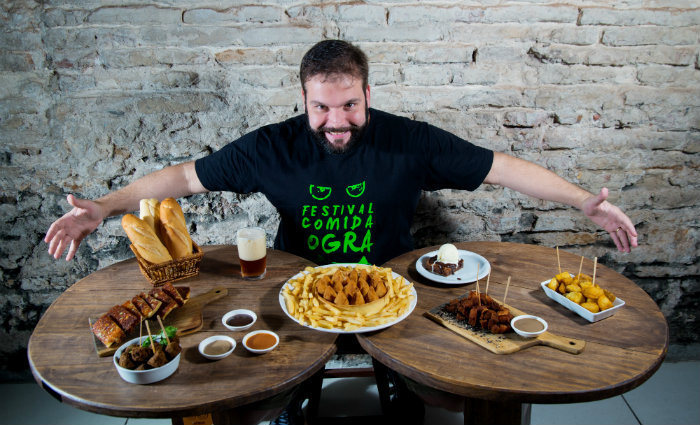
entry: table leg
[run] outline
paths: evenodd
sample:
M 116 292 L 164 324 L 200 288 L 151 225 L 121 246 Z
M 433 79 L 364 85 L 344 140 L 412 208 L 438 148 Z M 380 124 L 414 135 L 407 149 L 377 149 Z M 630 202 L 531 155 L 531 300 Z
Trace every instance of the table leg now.
M 464 407 L 464 425 L 485 425 L 489 424 L 500 425 L 530 425 L 531 405 L 527 403 L 507 402 L 501 402 L 469 398 L 465 398 Z

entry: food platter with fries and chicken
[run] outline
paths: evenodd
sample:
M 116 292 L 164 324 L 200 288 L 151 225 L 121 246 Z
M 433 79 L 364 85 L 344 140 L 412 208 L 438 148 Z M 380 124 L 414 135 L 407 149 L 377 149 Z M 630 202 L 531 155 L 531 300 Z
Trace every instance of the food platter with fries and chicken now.
M 358 333 L 375 331 L 391 326 L 406 318 L 415 308 L 417 301 L 417 293 L 412 283 L 390 269 L 362 264 L 350 264 L 344 263 L 312 267 L 308 267 L 288 280 L 281 288 L 279 298 L 281 308 L 290 318 L 303 326 L 326 332 L 339 333 Z

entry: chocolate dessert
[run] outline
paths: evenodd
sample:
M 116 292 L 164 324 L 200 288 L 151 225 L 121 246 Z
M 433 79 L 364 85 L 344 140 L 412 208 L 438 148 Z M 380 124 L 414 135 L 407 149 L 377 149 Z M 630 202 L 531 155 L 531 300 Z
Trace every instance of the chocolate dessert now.
M 426 259 L 426 263 L 424 267 L 433 273 L 438 274 L 444 276 L 448 276 L 453 274 L 462 268 L 464 263 L 463 259 L 460 258 L 457 264 L 439 262 L 437 254 Z

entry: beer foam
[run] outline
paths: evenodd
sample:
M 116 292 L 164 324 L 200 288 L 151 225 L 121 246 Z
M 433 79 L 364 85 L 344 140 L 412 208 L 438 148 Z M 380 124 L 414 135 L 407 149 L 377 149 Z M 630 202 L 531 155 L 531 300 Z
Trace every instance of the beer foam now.
M 246 228 L 238 231 L 237 235 L 238 253 L 240 259 L 247 261 L 254 261 L 265 257 L 266 253 L 266 247 L 265 232 L 261 229 L 256 229 Z

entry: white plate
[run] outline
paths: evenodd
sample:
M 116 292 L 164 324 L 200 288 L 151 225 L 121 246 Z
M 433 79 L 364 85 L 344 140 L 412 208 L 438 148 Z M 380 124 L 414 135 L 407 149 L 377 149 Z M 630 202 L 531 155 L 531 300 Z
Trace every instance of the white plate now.
M 459 257 L 465 261 L 462 268 L 450 276 L 444 276 L 436 274 L 425 268 L 423 264 L 427 258 L 437 255 L 438 251 L 432 251 L 420 257 L 416 262 L 416 269 L 422 276 L 435 282 L 447 284 L 464 284 L 477 281 L 477 264 L 479 274 L 478 279 L 484 279 L 490 272 L 491 267 L 489 263 L 484 257 L 472 252 L 464 250 L 458 250 Z
M 593 313 L 579 305 L 557 292 L 546 286 L 552 279 L 541 282 L 541 286 L 545 292 L 547 296 L 572 311 L 576 313 L 590 322 L 596 322 L 611 316 L 620 308 L 626 303 L 617 296 L 612 307 L 598 313 Z
M 413 298 L 409 307 L 405 313 L 394 320 L 377 326 L 369 327 L 363 327 L 353 330 L 335 329 L 331 329 L 316 327 L 307 324 L 303 324 L 289 313 L 286 306 L 286 302 L 282 294 L 285 286 L 290 285 L 289 281 L 307 273 L 308 272 L 302 271 L 291 278 L 283 285 L 279 293 L 279 302 L 282 309 L 286 315 L 297 323 L 305 327 L 325 332 L 343 334 L 347 334 L 371 332 L 389 327 L 403 320 L 411 314 L 417 305 L 417 293 L 414 286 L 411 290 Z M 325 268 L 335 266 L 350 266 L 350 267 L 358 265 L 354 263 L 340 263 L 336 264 L 332 264 L 315 267 L 315 269 Z M 394 279 L 402 278 L 402 276 L 392 271 L 392 275 Z M 408 280 L 404 278 L 404 281 L 408 282 Z

